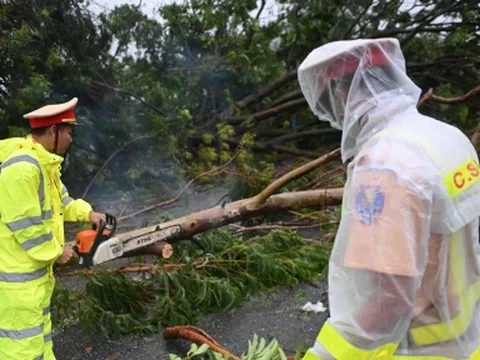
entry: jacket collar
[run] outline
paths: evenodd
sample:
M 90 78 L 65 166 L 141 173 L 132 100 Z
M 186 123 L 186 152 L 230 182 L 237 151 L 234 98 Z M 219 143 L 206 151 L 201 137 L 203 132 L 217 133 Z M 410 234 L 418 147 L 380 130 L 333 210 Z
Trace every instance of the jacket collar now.
M 40 143 L 36 142 L 30 134 L 25 137 L 26 141 L 35 151 L 41 164 L 48 166 L 53 165 L 61 165 L 64 160 L 64 158 L 60 156 L 50 152 L 43 147 Z

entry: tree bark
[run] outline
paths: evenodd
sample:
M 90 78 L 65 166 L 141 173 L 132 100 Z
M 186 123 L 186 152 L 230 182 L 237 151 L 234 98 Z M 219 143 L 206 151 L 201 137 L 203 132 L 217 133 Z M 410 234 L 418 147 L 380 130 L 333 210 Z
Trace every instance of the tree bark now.
M 165 240 L 170 243 L 192 238 L 194 235 L 235 222 L 244 220 L 258 216 L 263 216 L 267 214 L 279 213 L 294 209 L 311 208 L 319 208 L 329 205 L 337 205 L 341 203 L 343 192 L 343 188 L 332 188 L 330 189 L 323 189 L 279 194 L 269 197 L 263 204 L 259 204 L 257 196 L 217 206 L 197 212 L 166 222 L 116 235 L 121 241 L 126 242 L 132 239 L 150 235 L 160 230 L 168 228 L 176 227 L 177 231 Z
M 165 239 L 168 243 L 172 243 L 187 239 L 191 239 L 194 235 L 229 224 L 255 217 L 269 214 L 285 212 L 289 210 L 307 208 L 320 208 L 330 205 L 337 205 L 341 203 L 343 194 L 343 188 L 332 188 L 328 189 L 324 189 L 277 194 L 270 197 L 262 204 L 259 203 L 257 196 L 217 206 L 187 215 L 176 219 L 155 225 L 126 232 L 114 235 L 125 243 L 135 238 L 139 238 L 148 236 L 163 229 L 177 227 L 176 232 L 167 239 Z M 126 257 L 135 256 L 135 254 L 128 253 L 123 256 Z M 75 242 L 70 242 L 69 245 L 73 246 Z

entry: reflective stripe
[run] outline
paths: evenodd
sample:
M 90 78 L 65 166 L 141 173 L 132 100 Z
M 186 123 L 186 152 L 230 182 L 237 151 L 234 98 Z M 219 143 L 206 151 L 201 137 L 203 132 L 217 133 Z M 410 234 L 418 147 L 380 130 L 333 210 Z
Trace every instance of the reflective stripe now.
M 43 354 L 38 357 L 33 360 L 43 360 L 44 359 L 44 355 Z
M 308 349 L 304 356 L 303 355 L 302 360 L 323 360 L 322 358 L 315 354 L 312 350 L 313 349 Z
M 350 343 L 339 334 L 329 323 L 325 323 L 317 338 L 317 342 L 321 343 L 324 348 L 336 359 L 341 360 L 353 359 L 358 360 L 388 359 L 397 360 L 455 360 L 449 358 L 437 356 L 415 356 L 393 355 L 399 345 L 390 343 L 381 346 L 373 350 L 365 350 L 357 347 Z M 302 360 L 322 360 L 314 354 L 307 352 L 308 356 L 303 358 Z M 469 360 L 476 360 L 478 359 L 472 356 Z
M 47 274 L 48 271 L 46 266 L 43 268 L 39 269 L 32 272 L 24 273 L 10 273 L 0 272 L 0 281 L 6 282 L 15 283 L 30 281 L 38 279 Z
M 42 314 L 43 315 L 45 316 L 46 315 L 50 313 L 51 309 L 51 307 L 49 306 L 45 308 L 44 307 Z
M 48 220 L 52 218 L 52 210 L 42 210 L 42 216 L 43 220 Z
M 63 205 L 66 206 L 71 202 L 75 200 L 74 199 L 70 197 L 66 196 L 68 197 L 64 197 L 62 200 Z
M 49 233 L 43 234 L 33 239 L 28 240 L 22 243 L 21 244 L 22 247 L 27 251 L 35 247 L 43 244 L 53 239 L 53 235 L 50 231 Z
M 475 352 L 471 355 L 469 360 L 480 360 L 480 347 L 478 347 Z
M 1 165 L 1 169 L 4 169 L 9 166 L 19 162 L 27 162 L 32 164 L 36 166 L 40 172 L 40 183 L 38 191 L 38 195 L 40 200 L 41 207 L 43 210 L 45 200 L 44 187 L 44 178 L 40 164 L 36 159 L 28 155 L 24 154 L 23 155 L 19 155 L 11 158 L 6 161 Z
M 37 225 L 41 225 L 43 224 L 43 220 L 47 220 L 51 219 L 52 215 L 52 210 L 46 210 L 42 211 L 42 217 L 38 216 L 34 216 L 26 218 L 13 221 L 5 224 L 9 229 L 9 230 L 13 232 L 25 229 L 31 226 Z
M 467 293 L 459 296 L 460 308 L 460 313 L 448 323 L 438 323 L 429 325 L 425 325 L 417 328 L 410 329 L 411 336 L 416 345 L 429 345 L 437 343 L 450 341 L 464 334 L 467 330 L 473 318 L 476 305 L 480 297 L 480 281 L 478 281 L 468 289 Z
M 44 342 L 47 342 L 52 341 L 52 336 L 51 332 L 45 335 L 44 336 Z
M 38 161 L 34 158 L 28 155 L 23 154 L 23 155 L 16 156 L 9 159 L 2 164 L 1 165 L 1 169 L 4 169 L 9 166 L 19 162 L 26 162 L 30 163 L 34 165 L 39 169 L 40 173 L 40 182 L 38 191 L 38 195 L 42 212 L 42 219 L 47 220 L 52 218 L 52 210 L 43 210 L 45 201 L 44 176 L 40 165 Z M 12 232 L 22 229 L 21 226 L 27 227 L 30 226 L 22 222 L 32 221 L 34 223 L 30 224 L 31 225 L 40 225 L 36 222 L 39 217 L 34 217 L 32 218 L 28 218 L 15 221 L 8 224 L 7 225 Z M 12 228 L 9 227 L 12 226 Z
M 62 196 L 66 194 L 68 190 L 67 189 L 65 185 L 63 185 L 62 188 L 61 192 Z
M 480 180 L 480 168 L 476 162 L 473 158 L 471 158 L 452 171 L 443 178 L 446 188 L 450 196 L 454 198 Z
M 1 329 L 0 327 L 0 338 L 8 338 L 14 340 L 20 340 L 40 335 L 43 333 L 44 326 L 43 323 L 35 327 L 21 330 L 13 330 Z
M 368 360 L 372 359 L 386 359 L 392 356 L 398 346 L 397 344 L 392 343 L 386 344 L 372 350 L 365 350 L 357 347 L 350 343 L 339 334 L 330 323 L 326 322 L 323 326 L 316 340 L 321 343 L 324 348 L 336 359 Z
M 41 217 L 39 216 L 34 216 L 22 219 L 13 221 L 12 222 L 6 223 L 6 225 L 9 229 L 9 230 L 13 232 L 25 229 L 31 226 L 38 225 L 42 225 L 43 221 Z
M 457 360 L 455 359 L 438 356 L 418 356 L 400 355 L 394 355 L 392 358 L 392 360 Z

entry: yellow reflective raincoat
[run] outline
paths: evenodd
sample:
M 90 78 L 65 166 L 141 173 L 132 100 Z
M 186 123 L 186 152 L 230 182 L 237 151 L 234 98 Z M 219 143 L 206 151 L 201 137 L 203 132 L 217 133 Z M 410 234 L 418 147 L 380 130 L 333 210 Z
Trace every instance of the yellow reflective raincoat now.
M 88 221 L 92 208 L 88 203 L 80 199 L 75 200 L 70 197 L 60 178 L 61 165 L 64 158 L 49 152 L 33 140 L 30 135 L 24 138 L 12 138 L 0 141 L 0 326 L 0 360 L 14 360 L 55 359 L 52 348 L 50 310 L 50 300 L 55 284 L 53 272 L 53 263 L 63 254 L 64 240 L 64 221 Z
M 404 59 L 396 38 L 331 42 L 313 51 L 299 67 L 298 75 L 301 88 L 313 112 L 322 120 L 330 121 L 333 126 L 343 131 L 341 148 L 343 161 L 354 158 L 349 165 L 343 203 L 342 217 L 329 263 L 329 293 L 330 317 L 321 329 L 316 341 L 303 360 L 365 360 L 370 359 L 413 360 L 480 360 L 480 266 L 479 259 L 480 169 L 478 156 L 472 144 L 464 134 L 454 127 L 419 113 L 416 107 L 421 91 L 406 75 Z

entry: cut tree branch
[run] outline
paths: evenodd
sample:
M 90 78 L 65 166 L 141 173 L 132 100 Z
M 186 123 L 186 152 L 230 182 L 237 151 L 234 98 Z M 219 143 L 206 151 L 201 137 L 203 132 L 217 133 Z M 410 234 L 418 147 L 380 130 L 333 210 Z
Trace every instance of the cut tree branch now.
M 465 101 L 479 93 L 480 93 L 480 85 L 479 85 L 463 95 L 458 97 L 447 98 L 439 96 L 433 94 L 433 89 L 429 89 L 427 93 L 424 94 L 418 103 L 417 107 L 418 107 L 422 106 L 425 102 L 431 100 L 442 103 L 450 103 L 448 104 L 456 103 L 460 103 L 465 102 Z
M 193 326 L 189 325 L 181 325 L 177 326 L 169 327 L 164 330 L 163 336 L 167 340 L 182 338 L 191 341 L 200 346 L 203 344 L 207 344 L 212 351 L 216 352 L 225 356 L 230 360 L 240 360 L 240 358 L 232 353 L 220 344 L 212 337 L 203 330 Z M 294 354 L 287 355 L 287 360 L 294 360 L 295 356 Z M 269 358 L 264 360 L 270 360 Z
M 410 73 L 416 71 L 420 71 L 443 64 L 462 64 L 470 60 L 474 60 L 474 57 L 465 56 L 461 55 L 455 55 L 451 56 L 444 56 L 434 59 L 431 61 L 423 63 L 407 63 L 407 72 Z
M 373 0 L 370 0 L 366 5 L 363 10 L 359 13 L 357 17 L 352 23 L 343 36 L 342 39 L 348 39 L 350 35 L 354 28 L 358 25 L 360 21 L 370 8 L 372 6 L 373 2 Z
M 267 96 L 274 91 L 281 87 L 285 84 L 295 79 L 297 75 L 296 70 L 292 70 L 287 73 L 281 77 L 262 88 L 254 92 L 240 101 L 236 103 L 236 106 L 241 109 L 246 108 L 252 104 L 261 100 Z
M 290 92 L 283 95 L 278 98 L 268 105 L 272 108 L 282 104 L 288 101 L 295 100 L 293 99 L 303 98 L 303 95 L 301 90 L 297 90 Z
M 240 360 L 240 358 L 232 353 L 222 346 L 212 337 L 204 331 L 196 327 L 189 325 L 180 326 L 182 325 L 178 326 L 169 327 L 165 329 L 163 335 L 166 340 L 176 339 L 181 338 L 189 340 L 200 346 L 203 344 L 207 344 L 212 351 L 216 352 L 225 356 L 233 360 Z
M 312 151 L 305 150 L 301 150 L 291 147 L 284 146 L 280 145 L 270 144 L 266 145 L 260 144 L 254 144 L 249 146 L 252 150 L 261 151 L 274 151 L 288 154 L 300 157 L 312 158 L 315 159 L 322 155 Z M 231 145 L 238 145 L 240 142 L 237 140 L 229 139 L 224 141 Z
M 169 237 L 166 241 L 171 244 L 175 242 L 187 239 L 191 239 L 194 235 L 229 224 L 259 216 L 263 216 L 268 214 L 281 213 L 290 210 L 308 208 L 321 208 L 325 206 L 340 204 L 342 200 L 343 188 L 332 188 L 328 189 L 324 189 L 277 194 L 269 197 L 269 194 L 264 191 L 261 198 L 257 196 L 217 206 L 190 214 L 173 220 L 115 235 L 116 238 L 125 243 L 132 239 L 144 236 L 148 236 L 163 229 L 174 227 L 178 227 L 178 230 Z M 265 197 L 269 198 L 263 203 L 258 202 Z M 287 179 L 281 178 L 281 183 L 285 184 Z M 270 193 L 273 187 L 267 187 Z M 73 241 L 67 245 L 74 246 Z
M 288 72 L 281 77 L 268 84 L 254 92 L 249 95 L 243 99 L 237 102 L 221 113 L 217 115 L 212 117 L 203 127 L 203 129 L 209 129 L 216 124 L 218 120 L 222 121 L 231 118 L 236 118 L 240 120 L 232 123 L 239 123 L 250 116 L 244 117 L 234 117 L 230 115 L 237 109 L 244 109 L 257 102 L 260 101 L 266 97 L 271 93 L 280 88 L 285 84 L 295 79 L 297 75 L 296 69 L 295 69 Z
M 333 221 L 326 223 L 320 223 L 304 225 L 257 225 L 259 226 L 244 227 L 240 226 L 233 232 L 238 233 L 242 233 L 254 231 L 260 231 L 283 230 L 302 230 L 320 228 L 326 225 L 333 225 L 338 223 L 338 221 Z
M 169 200 L 158 203 L 147 207 L 128 215 L 119 218 L 119 220 L 124 220 L 135 216 L 142 213 L 147 212 L 159 207 L 169 205 L 177 201 L 185 191 L 193 182 L 202 177 L 211 175 L 216 173 L 220 171 L 224 168 L 228 166 L 236 157 L 239 153 L 241 149 L 240 145 L 236 150 L 235 154 L 226 162 L 223 164 L 208 171 L 198 175 L 189 181 L 174 197 Z
M 284 186 L 289 183 L 295 180 L 316 169 L 330 161 L 340 158 L 340 149 L 337 149 L 324 155 L 316 160 L 310 162 L 288 173 L 276 180 L 268 186 L 255 197 L 258 205 L 262 205 L 271 195 Z
M 223 119 L 232 125 L 237 125 L 241 123 L 246 120 L 251 119 L 255 121 L 260 121 L 277 115 L 289 110 L 294 110 L 300 107 L 305 105 L 307 103 L 305 99 L 301 97 L 301 99 L 294 100 L 266 110 L 260 111 L 256 113 L 248 115 L 236 116 L 227 116 Z
M 100 82 L 92 79 L 89 79 L 92 83 L 108 89 L 115 92 L 133 97 L 134 98 L 149 108 L 153 110 L 157 113 L 161 115 L 165 115 L 165 112 L 164 112 L 159 108 L 149 103 L 143 99 L 139 96 L 127 90 L 120 88 L 111 86 L 105 83 Z
M 439 9 L 437 12 L 437 7 L 433 9 L 430 15 L 427 15 L 424 21 L 422 21 L 413 29 L 411 31 L 407 36 L 408 37 L 401 39 L 400 43 L 402 47 L 404 46 L 415 37 L 415 35 L 421 32 L 424 32 L 427 25 L 442 16 L 452 11 L 462 3 L 454 1 L 451 5 L 445 8 L 441 8 L 442 5 L 437 4 Z
M 295 140 L 301 138 L 305 138 L 309 137 L 326 135 L 330 135 L 334 134 L 341 135 L 341 133 L 339 130 L 332 128 L 326 128 L 324 129 L 314 129 L 306 131 L 296 133 L 292 133 L 286 134 L 276 138 L 269 141 L 268 144 L 273 144 L 282 143 L 280 142 Z

